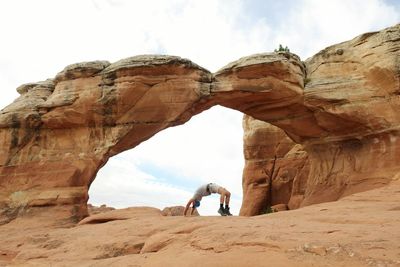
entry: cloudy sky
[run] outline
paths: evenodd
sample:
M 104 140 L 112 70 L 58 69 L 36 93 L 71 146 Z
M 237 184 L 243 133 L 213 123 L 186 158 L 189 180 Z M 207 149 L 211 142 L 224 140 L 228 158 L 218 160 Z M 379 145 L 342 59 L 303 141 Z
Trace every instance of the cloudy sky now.
M 125 1 L 121 0 L 1 0 L 0 5 L 0 85 L 1 89 L 0 110 L 19 96 L 14 89 L 24 83 L 39 81 L 53 77 L 67 65 L 81 61 L 102 60 L 114 61 L 139 54 L 169 54 L 188 58 L 211 71 L 215 71 L 229 62 L 254 53 L 273 51 L 280 43 L 287 46 L 304 60 L 327 46 L 350 39 L 364 32 L 379 30 L 400 22 L 400 0 L 331 0 L 327 1 L 313 0 L 200 0 L 196 1 L 172 0 Z M 154 206 L 159 208 L 175 205 L 184 205 L 198 185 L 212 181 L 223 185 L 233 193 L 231 208 L 235 215 L 239 212 L 242 197 L 241 180 L 243 166 L 241 113 L 221 107 L 215 107 L 192 118 L 187 124 L 165 130 L 132 150 L 120 154 L 111 159 L 100 171 L 90 190 L 90 202 L 96 205 L 105 204 L 119 208 L 138 205 Z M 217 195 L 203 199 L 200 214 L 215 214 L 218 207 Z

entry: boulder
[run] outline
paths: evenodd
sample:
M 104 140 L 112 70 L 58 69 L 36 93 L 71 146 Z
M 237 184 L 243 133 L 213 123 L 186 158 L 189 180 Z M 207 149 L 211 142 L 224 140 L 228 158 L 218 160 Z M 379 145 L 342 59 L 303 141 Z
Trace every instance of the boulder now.
M 165 207 L 161 212 L 163 216 L 183 216 L 184 211 L 185 207 L 181 206 L 174 206 L 170 207 Z M 195 209 L 192 215 L 195 216 L 199 216 L 198 210 L 196 209 Z

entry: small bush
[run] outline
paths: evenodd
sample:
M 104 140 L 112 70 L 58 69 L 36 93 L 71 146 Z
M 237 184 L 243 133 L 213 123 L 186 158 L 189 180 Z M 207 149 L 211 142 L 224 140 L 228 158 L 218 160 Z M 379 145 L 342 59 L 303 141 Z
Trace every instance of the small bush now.
M 273 210 L 275 209 L 273 209 L 269 206 L 268 206 L 263 210 L 262 214 L 267 214 L 276 212 Z
M 290 50 L 287 46 L 283 47 L 280 43 L 279 46 L 279 48 L 274 50 L 274 52 L 290 52 Z

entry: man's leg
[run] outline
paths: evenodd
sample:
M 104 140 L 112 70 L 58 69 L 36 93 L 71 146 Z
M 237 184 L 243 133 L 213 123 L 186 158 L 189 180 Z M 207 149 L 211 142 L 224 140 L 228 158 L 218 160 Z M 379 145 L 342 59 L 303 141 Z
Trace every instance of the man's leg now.
M 218 213 L 222 216 L 226 216 L 223 205 L 224 203 L 225 196 L 222 194 L 220 194 L 220 207 L 218 211 Z
M 232 213 L 231 215 L 229 205 L 231 193 L 228 190 L 224 189 L 225 201 L 225 206 L 224 210 L 226 215 L 231 216 L 232 216 Z
M 218 212 L 222 215 L 232 215 L 229 210 L 229 206 L 230 198 L 231 193 L 227 190 L 226 189 L 221 187 L 222 188 L 219 188 L 218 192 L 220 195 L 220 208 Z M 223 206 L 224 202 L 225 204 L 225 209 Z
M 229 205 L 231 193 L 225 189 L 224 188 L 225 194 L 225 206 L 228 206 L 229 208 Z
M 222 188 L 219 188 L 217 192 L 219 195 L 220 193 L 220 207 L 218 211 L 218 213 L 222 216 L 226 216 L 224 208 L 225 196 L 223 193 L 223 192 Z

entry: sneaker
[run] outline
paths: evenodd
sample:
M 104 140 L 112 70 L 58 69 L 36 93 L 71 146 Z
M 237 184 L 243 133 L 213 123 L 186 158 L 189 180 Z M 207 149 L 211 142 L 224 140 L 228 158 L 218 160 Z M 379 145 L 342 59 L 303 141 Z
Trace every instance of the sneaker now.
M 228 216 L 232 216 L 232 214 L 230 212 L 230 208 L 229 207 L 224 209 L 224 214 Z
M 222 216 L 227 216 L 227 214 L 225 214 L 225 210 L 223 208 L 219 208 L 218 213 Z

